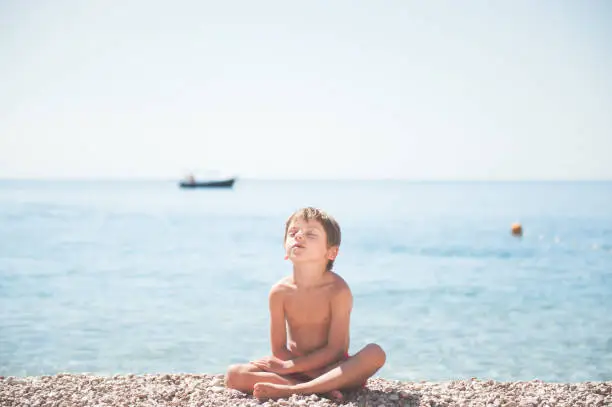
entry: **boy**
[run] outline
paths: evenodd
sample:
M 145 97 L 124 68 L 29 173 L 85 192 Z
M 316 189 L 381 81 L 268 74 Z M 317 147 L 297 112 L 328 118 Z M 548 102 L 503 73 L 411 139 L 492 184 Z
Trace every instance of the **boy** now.
M 353 298 L 347 283 L 331 269 L 338 252 L 341 239 L 341 232 L 338 223 L 324 211 L 310 207 L 297 210 L 286 222 L 284 243 L 285 257 L 293 263 L 293 274 L 282 279 L 271 288 L 269 295 L 271 350 L 273 355 L 246 364 L 230 366 L 225 377 L 227 387 L 250 393 L 259 399 L 274 399 L 299 394 L 329 393 L 332 398 L 343 398 L 339 390 L 363 386 L 368 379 L 383 366 L 386 356 L 381 347 L 375 344 L 369 344 L 353 356 L 348 356 L 349 342 L 349 324 Z

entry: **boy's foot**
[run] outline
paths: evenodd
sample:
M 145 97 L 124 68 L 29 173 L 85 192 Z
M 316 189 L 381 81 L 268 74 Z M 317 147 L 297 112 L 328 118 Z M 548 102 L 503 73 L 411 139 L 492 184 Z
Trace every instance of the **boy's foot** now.
M 333 390 L 327 393 L 332 400 L 337 401 L 342 401 L 344 397 L 341 391 L 337 390 Z
M 255 384 L 253 392 L 253 396 L 259 399 L 275 399 L 287 397 L 291 395 L 296 393 L 292 385 L 284 385 L 264 382 Z M 341 391 L 337 390 L 333 390 L 327 393 L 329 397 L 335 401 L 341 401 L 344 397 Z
M 284 385 L 269 383 L 257 383 L 254 385 L 253 396 L 260 400 L 271 399 L 276 399 L 280 398 L 287 397 L 294 393 L 292 386 L 288 385 Z

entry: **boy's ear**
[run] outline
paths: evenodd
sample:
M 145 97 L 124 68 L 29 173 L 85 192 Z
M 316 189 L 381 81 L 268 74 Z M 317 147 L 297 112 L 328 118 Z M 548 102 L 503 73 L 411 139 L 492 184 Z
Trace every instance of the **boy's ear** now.
M 328 249 L 328 254 L 327 256 L 329 260 L 335 260 L 338 254 L 339 248 L 338 246 L 334 246 Z

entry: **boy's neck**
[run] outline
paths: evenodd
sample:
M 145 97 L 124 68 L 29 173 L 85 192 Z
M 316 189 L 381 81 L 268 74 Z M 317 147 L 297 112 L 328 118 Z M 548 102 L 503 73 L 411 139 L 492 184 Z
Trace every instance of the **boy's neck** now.
M 325 265 L 309 264 L 311 265 L 294 265 L 293 270 L 293 280 L 294 284 L 298 287 L 305 288 L 312 287 L 320 284 L 327 271 Z

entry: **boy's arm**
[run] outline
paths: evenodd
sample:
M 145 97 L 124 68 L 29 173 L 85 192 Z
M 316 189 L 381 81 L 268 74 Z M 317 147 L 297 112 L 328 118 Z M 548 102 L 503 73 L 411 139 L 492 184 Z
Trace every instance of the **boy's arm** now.
M 291 361 L 287 373 L 294 373 L 310 371 L 324 367 L 338 361 L 344 357 L 348 347 L 350 315 L 352 309 L 353 301 L 352 295 L 348 287 L 344 286 L 333 298 L 331 304 L 331 314 L 330 329 L 328 337 L 328 342 L 326 346 L 306 356 L 296 358 Z
M 281 287 L 279 285 L 275 285 L 271 290 L 269 296 L 270 324 L 270 330 L 271 348 L 273 356 L 285 361 L 292 359 L 294 357 L 287 348 L 287 335 L 283 304 L 284 294 Z

